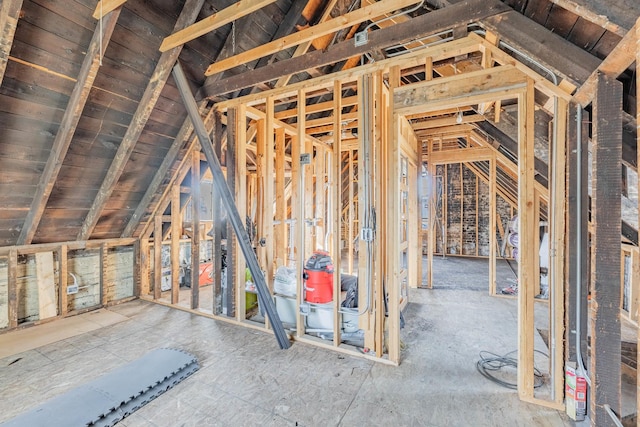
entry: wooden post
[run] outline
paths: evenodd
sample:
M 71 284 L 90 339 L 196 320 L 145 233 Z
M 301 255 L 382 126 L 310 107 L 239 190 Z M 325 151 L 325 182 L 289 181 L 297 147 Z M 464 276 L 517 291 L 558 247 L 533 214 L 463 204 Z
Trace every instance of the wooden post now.
M 518 231 L 520 248 L 532 248 L 537 247 L 534 237 L 534 228 L 537 224 L 534 209 L 534 154 L 533 150 L 534 142 L 534 89 L 532 81 L 528 79 L 526 93 L 518 95 L 518 143 L 519 147 L 518 160 L 518 214 L 519 224 Z M 533 400 L 534 384 L 534 299 L 535 265 L 538 261 L 538 253 L 534 250 L 518 250 L 518 257 L 518 357 L 517 380 L 519 397 L 523 400 Z
M 348 192 L 348 224 L 347 222 L 348 234 L 347 248 L 348 252 L 348 273 L 353 275 L 354 263 L 354 223 L 355 219 L 354 200 L 354 188 L 355 182 L 354 157 L 353 150 L 349 149 L 348 163 L 349 161 L 348 172 L 349 175 L 348 182 L 349 187 Z
M 292 210 L 297 213 L 296 225 L 296 240 L 297 244 L 296 253 L 297 284 L 296 291 L 296 307 L 300 306 L 304 299 L 303 279 L 302 279 L 304 263 L 306 258 L 305 238 L 307 237 L 305 219 L 306 210 L 305 203 L 306 197 L 305 193 L 306 187 L 306 183 L 303 179 L 305 169 L 310 173 L 310 165 L 301 165 L 300 157 L 303 145 L 306 139 L 306 96 L 304 90 L 300 89 L 297 94 L 297 138 L 294 142 L 292 148 L 292 170 L 297 173 L 291 177 L 296 180 L 295 190 L 292 194 L 292 203 L 295 201 L 295 205 L 292 204 Z M 298 309 L 296 312 L 296 337 L 302 337 L 305 333 L 305 318 Z M 305 148 L 305 153 L 308 153 Z
M 240 216 L 245 219 L 247 215 L 247 183 L 246 150 L 247 141 L 246 120 L 246 109 L 244 104 L 237 107 L 235 114 L 235 157 L 236 161 L 235 170 L 236 179 L 235 192 L 236 205 Z M 245 278 L 246 262 L 243 256 L 238 256 L 236 259 L 236 270 L 235 309 L 236 319 L 240 321 L 245 319 L 246 315 L 246 297 Z
M 593 107 L 593 130 L 594 140 L 592 154 L 592 220 L 593 224 L 592 243 L 592 276 L 591 327 L 591 370 L 590 417 L 595 426 L 616 426 L 603 406 L 607 403 L 616 414 L 620 414 L 621 404 L 621 352 L 620 343 L 621 335 L 619 314 L 620 301 L 619 282 L 620 284 L 621 189 L 620 173 L 622 150 L 622 84 L 614 78 L 599 73 Z
M 497 211 L 496 194 L 497 187 L 496 180 L 496 161 L 495 156 L 489 161 L 489 172 L 490 176 L 489 183 L 489 295 L 496 295 L 496 268 L 497 250 L 496 227 L 496 215 Z M 478 214 L 478 209 L 476 209 L 476 217 Z
M 232 318 L 235 314 L 234 309 L 235 302 L 236 278 L 236 269 L 238 257 L 238 250 L 237 237 L 234 232 L 232 226 L 231 221 L 227 220 L 226 241 L 226 259 L 227 263 L 226 272 L 226 287 L 223 296 L 226 307 L 226 315 Z M 239 117 L 237 116 L 238 110 L 233 108 L 228 110 L 227 142 L 226 149 L 226 182 L 233 196 L 238 190 L 236 183 L 237 163 L 238 163 L 236 147 L 238 135 L 237 134 Z M 244 152 L 243 160 L 247 154 Z M 237 206 L 237 197 L 236 199 L 236 208 Z M 239 215 L 242 212 L 238 211 Z M 229 218 L 228 211 L 227 218 Z
M 56 316 L 58 307 L 55 290 L 54 266 L 53 251 L 39 252 L 35 253 L 36 263 L 36 272 L 38 291 L 39 320 L 41 320 Z
M 192 276 L 191 285 L 191 309 L 199 309 L 199 278 L 200 256 L 200 203 L 201 199 L 200 188 L 200 150 L 197 149 L 192 152 L 191 179 L 192 226 L 191 247 L 191 272 Z
M 340 227 L 341 199 L 342 189 L 341 185 L 342 181 L 341 172 L 341 155 L 342 87 L 341 81 L 335 80 L 333 88 L 333 148 L 331 164 L 331 169 L 328 170 L 329 174 L 330 192 L 330 201 L 329 209 L 332 222 L 326 226 L 332 230 L 331 247 L 325 248 L 333 253 L 334 274 L 333 281 L 333 329 L 334 337 L 333 342 L 334 346 L 339 346 L 341 341 L 341 316 L 339 312 L 341 305 L 340 297 L 341 293 L 341 260 Z
M 141 236 L 140 240 L 139 261 L 139 296 L 148 296 L 150 293 L 150 252 L 149 237 Z
M 14 247 L 9 250 L 8 263 L 8 319 L 9 323 L 7 328 L 12 329 L 18 327 L 18 301 L 19 297 L 17 287 L 17 251 Z
M 265 157 L 266 167 L 264 172 L 265 182 L 264 195 L 265 199 L 264 208 L 264 232 L 263 236 L 266 241 L 266 264 L 264 267 L 266 271 L 266 279 L 269 289 L 273 291 L 274 267 L 274 185 L 274 143 L 274 101 L 273 97 L 268 97 L 266 101 L 265 132 L 265 140 L 266 148 Z
M 180 212 L 180 185 L 174 185 L 171 190 L 171 244 L 170 248 L 171 268 L 171 303 L 176 305 L 179 301 L 179 297 L 180 285 L 179 281 L 180 261 L 180 238 L 182 234 L 182 222 Z
M 162 212 L 159 212 L 154 219 L 154 293 L 154 299 L 156 300 L 161 298 L 161 290 L 162 268 Z
M 59 272 L 58 270 L 59 280 L 59 315 L 62 317 L 66 316 L 68 309 L 67 287 L 68 273 L 67 250 L 68 250 L 67 245 L 64 244 L 59 247 L 58 252 Z
M 222 235 L 225 225 L 222 219 L 222 200 L 219 191 L 214 184 L 212 193 L 213 205 L 212 211 L 214 227 L 213 248 L 213 258 L 212 273 L 213 285 L 212 312 L 217 315 L 222 314 Z M 223 132 L 220 113 L 215 113 L 214 117 L 212 130 L 214 151 L 219 160 L 222 157 Z
M 108 249 L 104 243 L 100 247 L 99 257 L 100 259 L 99 263 L 100 279 L 100 294 L 101 304 L 103 307 L 106 306 L 109 298 L 108 293 L 106 275 L 106 270 L 108 266 L 107 253 L 108 255 Z
M 388 162 L 387 153 L 388 122 L 389 118 L 387 110 L 390 96 L 388 91 L 382 88 L 384 84 L 381 72 L 376 75 L 376 100 L 378 107 L 376 121 L 378 125 L 376 130 L 375 159 L 375 171 L 374 175 L 375 189 L 375 204 L 377 216 L 377 228 L 376 233 L 375 256 L 374 307 L 374 324 L 375 344 L 374 348 L 376 356 L 382 357 L 384 348 L 385 306 L 384 302 L 386 297 L 384 285 L 387 275 L 387 249 L 385 244 L 388 226 L 386 217 L 388 213 L 386 183 L 388 178 L 387 166 Z
M 275 218 L 278 223 L 275 227 L 274 239 L 275 247 L 275 258 L 276 266 L 279 267 L 286 264 L 287 234 L 286 213 L 285 184 L 285 133 L 283 128 L 278 128 L 276 131 L 275 145 L 276 143 L 275 154 Z
M 316 147 L 316 155 L 314 164 L 315 176 L 315 202 L 314 217 L 316 220 L 314 228 L 315 244 L 314 248 L 317 249 L 328 250 L 324 243 L 326 225 L 325 204 L 325 182 L 326 150 L 321 147 Z
M 388 338 L 389 360 L 394 363 L 400 363 L 400 314 L 399 310 L 401 281 L 399 275 L 400 270 L 399 259 L 399 247 L 400 237 L 399 226 L 400 220 L 399 216 L 400 202 L 400 173 L 399 122 L 398 117 L 394 110 L 393 105 L 390 105 L 388 111 L 388 132 L 387 136 L 388 152 L 387 156 L 388 160 L 387 192 L 388 196 L 388 226 L 387 230 L 388 253 L 387 262 L 388 266 L 386 288 L 388 295 Z M 400 69 L 396 66 L 389 70 L 389 90 L 392 95 L 396 88 L 400 86 Z
M 427 228 L 428 228 L 427 264 L 428 268 L 427 277 L 427 289 L 433 289 L 433 256 L 435 251 L 436 241 L 436 217 L 437 213 L 436 208 L 437 197 L 436 192 L 437 187 L 436 176 L 436 167 L 432 159 L 433 145 L 433 141 L 429 140 L 427 149 L 428 153 L 428 173 L 430 185 L 429 196 L 429 215 Z
M 564 324 L 563 317 L 565 310 L 564 300 L 565 270 L 565 217 L 566 207 L 565 203 L 566 181 L 567 109 L 567 102 L 557 97 L 555 101 L 554 134 L 551 159 L 553 163 L 551 172 L 549 214 L 550 224 L 549 231 L 550 253 L 551 257 L 549 265 L 550 269 L 548 273 L 550 325 L 550 373 L 553 380 L 553 400 L 558 404 L 562 404 L 564 383 L 564 367 L 565 343 L 563 339 Z

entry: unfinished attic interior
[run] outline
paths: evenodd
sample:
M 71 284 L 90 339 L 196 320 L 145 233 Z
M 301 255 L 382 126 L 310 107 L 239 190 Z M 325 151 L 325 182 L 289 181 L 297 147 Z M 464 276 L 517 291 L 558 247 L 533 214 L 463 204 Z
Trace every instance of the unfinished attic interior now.
M 640 55 L 640 3 L 631 0 L 0 0 L 0 426 L 338 425 L 635 426 L 640 399 L 637 363 L 640 301 L 638 104 L 636 63 Z

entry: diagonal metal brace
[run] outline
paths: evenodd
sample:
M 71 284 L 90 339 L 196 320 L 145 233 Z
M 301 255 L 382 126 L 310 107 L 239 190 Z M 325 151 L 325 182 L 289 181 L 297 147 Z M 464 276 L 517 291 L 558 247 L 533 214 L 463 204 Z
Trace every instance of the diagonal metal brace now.
M 221 197 L 223 204 L 227 211 L 229 220 L 237 237 L 241 249 L 249 269 L 255 282 L 261 307 L 264 307 L 279 345 L 282 350 L 290 347 L 290 342 L 275 307 L 272 297 L 266 284 L 265 278 L 252 247 L 247 233 L 235 204 L 234 198 L 227 184 L 218 158 L 214 152 L 211 139 L 199 114 L 197 105 L 180 64 L 177 62 L 173 69 L 173 75 L 189 116 L 193 124 L 195 132 L 200 142 L 201 147 L 209 164 L 213 177 L 213 181 Z

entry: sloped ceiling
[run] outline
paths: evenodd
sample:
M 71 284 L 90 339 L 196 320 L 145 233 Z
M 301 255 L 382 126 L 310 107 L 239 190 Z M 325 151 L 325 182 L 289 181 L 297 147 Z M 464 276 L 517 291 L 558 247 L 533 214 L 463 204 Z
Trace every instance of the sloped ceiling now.
M 61 125 L 94 35 L 101 27 L 101 21 L 93 18 L 97 0 L 3 0 L 3 15 L 10 2 L 19 6 L 17 24 L 0 89 L 0 246 L 22 243 L 58 242 L 77 239 L 127 132 L 145 91 L 161 57 L 159 47 L 163 39 L 171 33 L 185 5 L 184 1 L 162 0 L 128 0 L 123 6 L 88 95 L 57 176 L 51 184 L 50 196 L 42 203 L 42 216 L 32 227 L 32 239 L 20 243 L 29 214 L 38 203 L 38 186 L 43 186 L 43 175 L 57 135 L 65 130 Z M 113 188 L 88 235 L 91 239 L 120 237 L 143 199 L 162 162 L 185 122 L 186 114 L 173 80 L 169 77 L 146 121 Z M 178 56 L 195 93 L 205 82 L 204 70 L 215 60 L 258 46 L 316 21 L 328 2 L 317 0 L 279 0 L 258 11 L 187 43 Z M 591 0 L 502 0 L 517 12 L 570 42 L 599 60 L 607 56 L 640 14 L 640 6 L 633 0 L 602 2 Z M 199 20 L 236 3 L 232 0 L 200 0 Z M 435 0 L 426 2 L 415 15 L 458 2 L 454 0 Z M 227 71 L 225 77 L 268 64 L 269 59 L 246 64 Z M 359 6 L 359 1 L 336 1 L 333 16 Z M 334 70 L 334 65 L 318 70 L 309 70 L 296 76 L 296 81 Z M 633 79 L 630 74 L 621 77 L 634 97 Z M 293 50 L 278 53 L 276 59 L 290 57 Z M 628 110 L 632 115 L 634 102 L 628 101 Z M 343 31 L 342 39 L 353 35 Z M 268 88 L 263 83 L 257 90 Z M 159 202 L 156 196 L 150 203 Z

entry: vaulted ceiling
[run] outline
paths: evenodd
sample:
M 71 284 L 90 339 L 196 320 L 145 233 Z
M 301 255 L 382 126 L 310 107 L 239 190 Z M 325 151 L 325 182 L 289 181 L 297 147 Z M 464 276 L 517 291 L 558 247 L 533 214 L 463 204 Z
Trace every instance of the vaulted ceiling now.
M 2 0 L 0 11 L 0 245 L 66 241 L 137 235 L 153 210 L 189 144 L 190 125 L 170 72 L 176 59 L 181 63 L 205 115 L 218 100 L 318 76 L 404 51 L 404 46 L 388 51 L 387 47 L 410 40 L 394 40 L 417 18 L 441 8 L 457 10 L 452 33 L 469 30 L 490 31 L 500 36 L 504 50 L 544 74 L 553 73 L 558 82 L 580 88 L 607 57 L 615 59 L 610 66 L 625 84 L 627 120 L 624 161 L 635 167 L 635 90 L 632 61 L 616 48 L 640 15 L 640 5 L 634 0 L 597 1 L 593 0 L 504 0 L 505 9 L 491 15 L 470 12 L 483 1 L 431 0 L 421 3 L 405 16 L 371 25 L 370 47 L 355 48 L 352 38 L 371 21 L 360 22 L 311 41 L 301 48 L 292 46 L 205 77 L 209 65 L 375 2 L 371 0 L 277 0 L 187 42 L 184 46 L 160 52 L 162 41 L 172 33 L 234 5 L 233 0 L 129 0 L 111 12 L 103 10 L 115 1 L 77 0 Z

